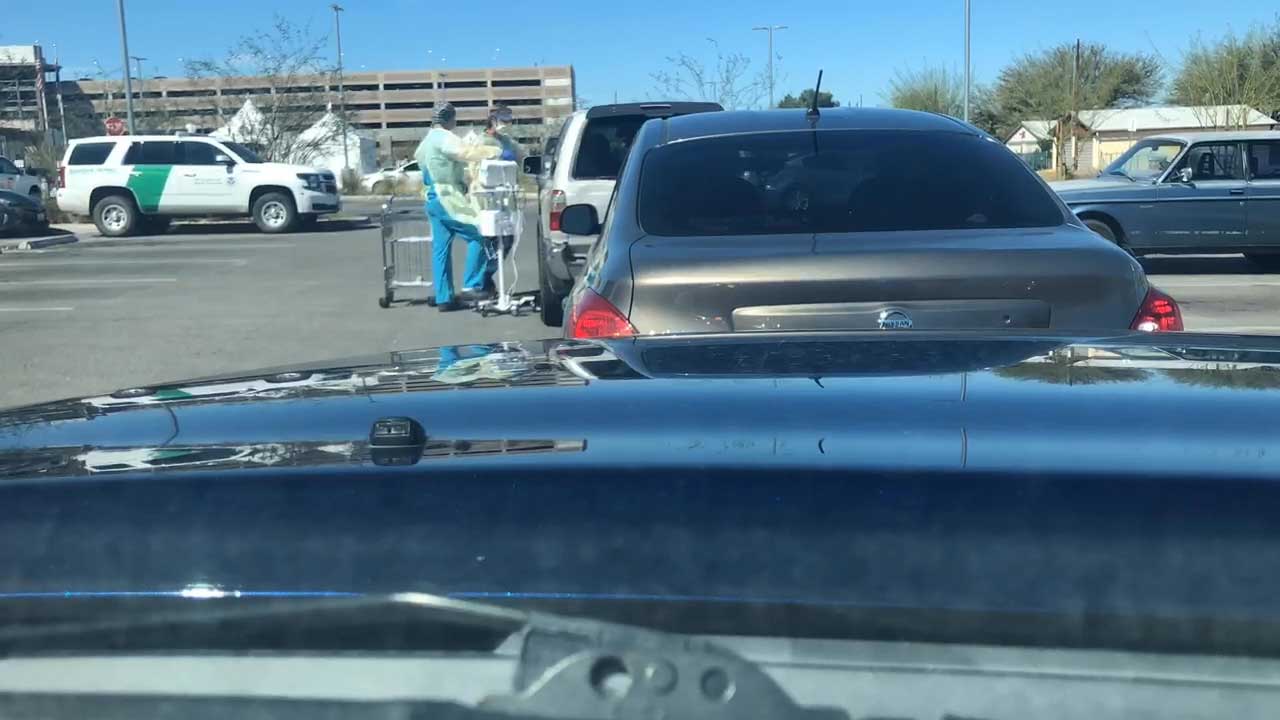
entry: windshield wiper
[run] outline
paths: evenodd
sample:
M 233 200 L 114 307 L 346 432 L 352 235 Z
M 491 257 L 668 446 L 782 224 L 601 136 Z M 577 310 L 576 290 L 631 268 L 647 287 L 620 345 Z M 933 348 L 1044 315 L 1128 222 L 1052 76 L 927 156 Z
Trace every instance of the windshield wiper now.
M 1107 175 L 1116 175 L 1124 177 L 1132 182 L 1136 182 L 1136 179 L 1121 169 L 1115 169 L 1107 171 Z
M 394 594 L 316 599 L 281 599 L 248 608 L 241 599 L 183 600 L 178 611 L 137 613 L 115 608 L 108 619 L 25 622 L 0 628 L 0 654 L 11 656 L 61 649 L 137 650 L 140 645 L 156 650 L 188 649 L 184 643 L 172 641 L 193 629 L 216 636 L 274 629 L 293 637 L 318 632 L 363 632 L 373 623 L 394 622 L 400 633 L 438 633 L 441 643 L 415 649 L 459 650 L 469 644 L 448 637 L 456 633 L 489 639 L 467 649 L 469 657 L 482 647 L 491 651 L 514 637 L 521 643 L 512 694 L 487 697 L 472 709 L 445 702 L 413 703 L 416 717 L 487 717 L 501 716 L 586 719 L 595 718 L 706 718 L 719 719 L 848 720 L 849 714 L 837 708 L 807 708 L 797 705 L 773 679 L 753 663 L 706 639 L 599 621 L 511 609 L 423 593 Z M 437 715 L 416 713 L 433 707 L 450 710 Z M 259 641 L 254 648 L 270 649 Z

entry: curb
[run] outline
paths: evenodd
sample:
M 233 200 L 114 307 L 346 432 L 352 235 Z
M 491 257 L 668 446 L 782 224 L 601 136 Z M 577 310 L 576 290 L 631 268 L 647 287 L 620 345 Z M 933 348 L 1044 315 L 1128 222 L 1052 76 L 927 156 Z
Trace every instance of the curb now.
M 79 242 L 79 237 L 74 234 L 63 235 L 25 240 L 14 243 L 7 243 L 0 246 L 0 252 L 4 252 L 34 250 L 55 246 L 75 243 Z

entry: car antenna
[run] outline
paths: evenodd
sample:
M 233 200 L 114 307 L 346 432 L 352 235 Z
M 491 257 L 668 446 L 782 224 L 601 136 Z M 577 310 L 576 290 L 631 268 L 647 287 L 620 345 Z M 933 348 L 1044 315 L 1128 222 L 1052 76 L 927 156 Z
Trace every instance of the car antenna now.
M 819 105 L 819 96 L 823 74 L 823 70 L 819 69 L 817 81 L 812 99 L 811 104 L 806 113 L 806 117 L 812 126 L 816 126 L 817 121 L 820 119 Z

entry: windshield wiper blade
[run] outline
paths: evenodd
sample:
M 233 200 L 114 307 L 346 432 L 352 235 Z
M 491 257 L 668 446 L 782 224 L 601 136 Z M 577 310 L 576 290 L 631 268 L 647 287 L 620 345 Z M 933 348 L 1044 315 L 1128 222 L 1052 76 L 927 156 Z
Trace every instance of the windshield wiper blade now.
M 137 636 L 145 636 L 149 649 L 170 651 L 190 648 L 160 641 L 194 627 L 217 635 L 270 628 L 298 636 L 335 629 L 362 632 L 372 623 L 394 622 L 401 633 L 424 627 L 440 634 L 437 650 L 494 650 L 513 637 L 521 644 L 512 694 L 488 697 L 475 706 L 476 713 L 565 719 L 696 718 L 747 720 L 848 720 L 849 715 L 839 708 L 810 708 L 798 706 L 772 677 L 751 662 L 707 639 L 600 621 L 512 609 L 424 593 L 391 594 L 317 599 L 281 599 L 247 607 L 241 600 L 183 600 L 184 610 L 156 613 L 114 612 L 111 618 L 63 622 L 35 622 L 0 627 L 0 655 L 22 655 L 27 650 L 41 653 L 69 647 L 99 650 L 138 649 Z M 483 644 L 447 641 L 450 632 L 487 638 Z
M 1136 182 L 1136 179 L 1121 169 L 1114 169 L 1107 172 L 1108 175 L 1115 175 L 1124 177 L 1132 182 Z

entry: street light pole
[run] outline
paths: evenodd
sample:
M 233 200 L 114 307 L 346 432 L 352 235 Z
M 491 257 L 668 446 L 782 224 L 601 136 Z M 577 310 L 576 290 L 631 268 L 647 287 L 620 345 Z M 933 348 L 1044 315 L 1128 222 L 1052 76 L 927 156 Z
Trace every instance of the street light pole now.
M 782 25 L 770 25 L 766 26 L 753 27 L 753 31 L 766 31 L 768 34 L 768 73 L 769 109 L 775 108 L 775 86 L 774 63 L 774 32 L 777 31 L 788 29 L 788 26 Z
M 130 58 L 128 47 L 124 4 L 124 0 L 117 0 L 122 47 L 123 67 L 125 86 L 127 121 L 128 130 L 131 135 L 136 134 L 133 107 L 133 100 L 131 74 L 129 66 Z
M 344 155 L 344 175 L 350 168 L 348 137 L 345 106 L 345 93 L 343 73 L 343 61 L 341 41 L 340 14 L 345 8 L 334 2 L 331 7 L 335 15 L 335 24 L 337 48 L 337 64 L 339 95 L 340 118 Z
M 964 79 L 963 120 L 968 123 L 970 119 L 970 100 L 972 80 L 971 75 L 972 68 L 971 57 L 971 0 L 964 0 L 964 60 L 965 64 Z
M 145 95 L 145 90 L 143 76 L 143 67 L 142 62 L 147 59 L 146 57 L 130 56 L 136 65 L 138 81 L 139 95 L 139 110 L 141 115 L 146 113 L 145 102 L 143 102 Z

